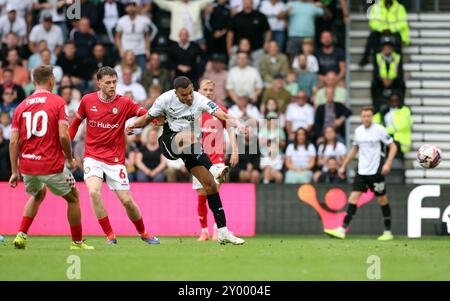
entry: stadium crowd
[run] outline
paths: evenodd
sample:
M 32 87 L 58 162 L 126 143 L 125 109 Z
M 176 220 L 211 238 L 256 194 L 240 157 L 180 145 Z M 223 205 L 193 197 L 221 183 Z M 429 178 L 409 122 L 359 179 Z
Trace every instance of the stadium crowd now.
M 347 152 L 345 122 L 352 113 L 347 106 L 348 92 L 345 87 L 346 64 L 344 50 L 345 23 L 349 20 L 346 1 L 322 0 L 318 1 L 298 0 L 286 2 L 278 0 L 186 0 L 178 1 L 148 0 L 80 0 L 80 18 L 72 18 L 71 0 L 0 0 L 0 35 L 1 39 L 0 60 L 0 181 L 7 181 L 10 174 L 8 147 L 12 115 L 16 106 L 33 91 L 31 70 L 40 64 L 52 64 L 57 84 L 53 91 L 66 100 L 71 117 L 75 117 L 82 95 L 97 90 L 95 71 L 102 66 L 113 66 L 118 75 L 117 93 L 128 96 L 148 110 L 160 94 L 171 89 L 173 77 L 183 75 L 189 77 L 197 90 L 202 79 L 215 81 L 216 101 L 227 107 L 230 114 L 247 121 L 257 120 L 258 130 L 242 138 L 244 150 L 260 145 L 255 152 L 241 150 L 238 166 L 230 171 L 230 181 L 262 183 L 306 183 L 311 182 L 340 183 L 346 180 L 337 177 L 337 171 Z M 181 161 L 165 160 L 158 146 L 158 128 L 146 128 L 140 134 L 128 137 L 126 166 L 131 181 L 148 182 L 168 182 L 190 181 L 189 176 Z M 76 180 L 83 180 L 84 132 L 81 127 L 73 142 L 74 154 L 80 165 L 74 173 Z

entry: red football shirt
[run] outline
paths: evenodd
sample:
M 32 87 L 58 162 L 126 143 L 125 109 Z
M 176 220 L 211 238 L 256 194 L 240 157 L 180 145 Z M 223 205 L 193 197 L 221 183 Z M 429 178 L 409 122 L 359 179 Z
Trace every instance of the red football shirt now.
M 19 168 L 21 173 L 31 175 L 45 175 L 63 172 L 65 159 L 59 140 L 59 132 L 58 128 L 60 123 L 68 124 L 68 112 L 65 101 L 59 96 L 46 91 L 37 91 L 21 102 L 14 112 L 11 130 L 19 132 L 20 151 L 19 154 Z
M 86 128 L 86 134 L 85 153 L 84 157 L 88 157 L 111 165 L 124 164 L 126 148 L 125 143 L 125 122 L 138 114 L 140 110 L 146 110 L 137 104 L 131 99 L 117 94 L 112 101 L 108 102 L 99 98 L 98 92 L 94 92 L 86 95 L 82 99 L 78 111 L 77 116 L 80 120 L 87 119 Z
M 224 147 L 224 138 L 223 131 L 226 127 L 226 122 L 220 120 L 208 113 L 203 112 L 201 117 L 201 121 L 202 143 L 204 151 L 209 157 L 213 164 L 223 163 L 225 162 Z M 227 112 L 227 110 L 223 105 L 215 103 L 225 112 Z

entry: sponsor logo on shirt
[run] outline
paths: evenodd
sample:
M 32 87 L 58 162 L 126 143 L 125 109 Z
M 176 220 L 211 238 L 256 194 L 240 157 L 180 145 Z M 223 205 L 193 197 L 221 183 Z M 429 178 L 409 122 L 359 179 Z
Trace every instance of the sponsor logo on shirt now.
M 33 154 L 27 154 L 23 153 L 22 156 L 22 158 L 26 159 L 37 160 L 41 160 L 42 156 Z
M 216 133 L 218 132 L 217 128 L 207 127 L 208 128 L 204 127 L 206 128 L 201 128 L 202 133 Z
M 180 119 L 186 120 L 190 122 L 194 122 L 195 120 L 195 116 L 193 115 L 184 115 L 186 116 L 176 117 L 171 117 L 175 120 L 182 120 Z
M 119 124 L 113 124 L 101 122 L 98 122 L 94 120 L 89 120 L 89 126 L 92 127 L 102 128 L 106 129 L 110 129 L 119 128 Z
M 90 111 L 97 112 L 98 112 L 98 108 L 97 110 L 96 106 L 92 106 L 90 109 Z

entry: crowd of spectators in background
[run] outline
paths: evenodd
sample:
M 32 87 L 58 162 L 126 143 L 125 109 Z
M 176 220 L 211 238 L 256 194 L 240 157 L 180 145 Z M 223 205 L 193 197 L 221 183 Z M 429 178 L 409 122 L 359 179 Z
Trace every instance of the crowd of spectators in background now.
M 347 106 L 348 92 L 345 88 L 346 63 L 343 46 L 344 27 L 349 18 L 345 1 L 322 0 L 318 1 L 298 0 L 286 2 L 278 0 L 186 0 L 174 1 L 152 0 L 81 0 L 80 19 L 67 18 L 68 0 L 0 0 L 0 34 L 2 41 L 0 52 L 1 67 L 0 72 L 0 180 L 7 180 L 9 176 L 8 142 L 12 115 L 16 106 L 33 91 L 31 70 L 41 63 L 53 65 L 56 84 L 54 91 L 65 99 L 72 119 L 76 114 L 82 95 L 98 90 L 94 73 L 102 66 L 112 66 L 118 73 L 118 93 L 129 97 L 146 108 L 150 108 L 160 94 L 172 88 L 173 77 L 181 75 L 189 77 L 197 90 L 200 80 L 209 79 L 215 81 L 216 101 L 226 106 L 230 114 L 247 121 L 257 120 L 258 131 L 243 137 L 245 150 L 260 144 L 256 153 L 240 151 L 239 165 L 230 172 L 230 181 L 262 183 L 305 183 L 310 182 L 339 183 L 343 181 L 336 173 L 346 154 L 345 122 L 351 113 Z M 166 160 L 159 149 L 157 129 L 147 128 L 140 134 L 128 138 L 126 165 L 130 180 L 143 182 L 188 181 L 189 176 L 182 162 Z M 80 165 L 74 175 L 78 180 L 82 180 L 82 161 L 84 146 L 84 131 L 82 126 L 73 142 L 74 154 Z

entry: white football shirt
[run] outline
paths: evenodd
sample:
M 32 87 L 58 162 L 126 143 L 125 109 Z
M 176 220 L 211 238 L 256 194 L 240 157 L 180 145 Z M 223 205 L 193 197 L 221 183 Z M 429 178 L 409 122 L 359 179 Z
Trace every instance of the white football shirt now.
M 357 145 L 359 148 L 358 174 L 363 175 L 375 175 L 379 169 L 382 159 L 385 155 L 382 150 L 382 144 L 388 146 L 393 142 L 393 138 L 390 136 L 385 128 L 379 124 L 373 123 L 369 128 L 365 128 L 363 124 L 355 129 L 355 132 L 353 145 Z
M 189 106 L 181 102 L 176 95 L 174 88 L 164 93 L 157 98 L 152 106 L 148 111 L 148 115 L 152 117 L 157 117 L 164 114 L 170 129 L 175 132 L 179 132 L 185 130 L 193 130 L 203 111 L 213 115 L 219 108 L 214 102 L 199 93 L 194 91 L 193 105 Z

